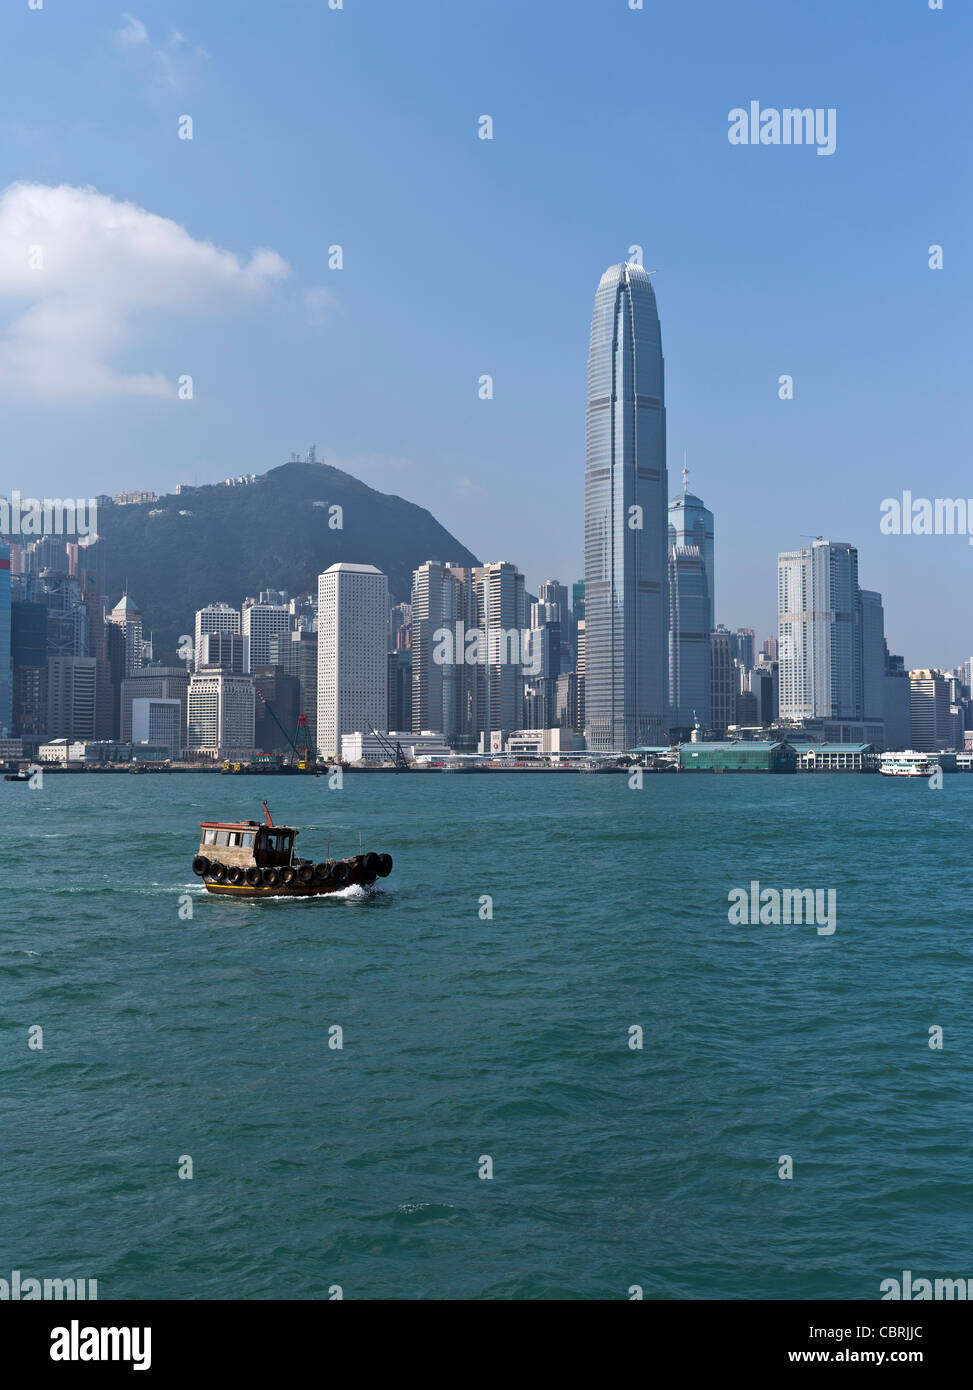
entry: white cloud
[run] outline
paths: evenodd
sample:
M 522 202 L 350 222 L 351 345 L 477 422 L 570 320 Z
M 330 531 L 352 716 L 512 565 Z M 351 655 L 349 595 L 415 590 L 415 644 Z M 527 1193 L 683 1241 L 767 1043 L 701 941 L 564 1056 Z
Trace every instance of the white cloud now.
M 164 42 L 154 42 L 145 23 L 129 12 L 123 12 L 121 25 L 115 32 L 116 44 L 136 61 L 147 63 L 152 77 L 174 91 L 182 91 L 189 80 L 196 75 L 199 67 L 208 57 L 205 50 L 191 43 L 178 30 L 172 30 Z
M 332 290 L 321 286 L 305 289 L 303 297 L 308 322 L 314 326 L 319 326 L 330 319 L 332 311 L 338 303 L 337 297 Z
M 132 339 L 135 320 L 152 311 L 203 312 L 231 298 L 252 298 L 291 272 L 285 261 L 272 250 L 258 249 L 247 262 L 209 242 L 196 240 L 176 222 L 86 188 L 19 183 L 8 186 L 0 196 L 0 300 L 13 303 L 15 315 L 0 340 L 0 385 L 46 397 L 170 396 L 176 384 L 159 372 L 120 374 L 112 360 Z
M 116 32 L 116 37 L 121 46 L 135 46 L 149 43 L 149 36 L 148 31 L 144 23 L 126 11 L 122 16 L 123 24 Z
M 457 479 L 454 484 L 453 489 L 454 494 L 462 498 L 473 496 L 477 494 L 482 494 L 483 488 L 471 478 L 467 476 L 462 476 Z

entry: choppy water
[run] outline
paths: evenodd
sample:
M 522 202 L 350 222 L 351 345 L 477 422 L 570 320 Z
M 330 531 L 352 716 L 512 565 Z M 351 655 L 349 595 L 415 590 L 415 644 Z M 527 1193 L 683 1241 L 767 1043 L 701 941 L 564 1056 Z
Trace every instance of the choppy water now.
M 622 776 L 348 776 L 340 793 L 321 780 L 171 776 L 48 776 L 42 791 L 1 783 L 0 989 L 3 1165 L 0 1275 L 97 1277 L 101 1298 L 326 1297 L 334 1284 L 349 1298 L 624 1298 L 635 1283 L 650 1297 L 877 1298 L 880 1281 L 908 1269 L 925 1276 L 973 1277 L 971 940 L 968 843 L 973 777 L 947 776 L 943 789 L 877 777 L 648 777 L 638 792 Z M 332 827 L 334 853 L 388 849 L 396 868 L 368 894 L 316 901 L 241 903 L 205 896 L 189 870 L 201 818 L 256 816 L 265 794 L 279 820 Z M 727 893 L 754 880 L 763 886 L 836 888 L 838 925 L 832 937 L 805 926 L 730 926 Z M 324 837 L 306 834 L 299 847 L 323 858 Z M 27 1048 L 30 1026 L 43 1026 L 43 1051 Z M 782 1154 L 794 1159 L 793 1181 L 777 1177 Z M 192 1181 L 177 1178 L 181 1155 L 193 1157 Z M 931 1026 L 944 1028 L 943 1051 L 927 1046 Z M 633 1024 L 645 1030 L 642 1051 L 628 1047 Z M 329 1048 L 329 1027 L 343 1028 L 343 1050 Z M 483 894 L 494 898 L 492 921 L 478 916 Z M 493 1179 L 477 1177 L 482 1155 L 493 1159 Z M 185 893 L 194 916 L 179 920 Z

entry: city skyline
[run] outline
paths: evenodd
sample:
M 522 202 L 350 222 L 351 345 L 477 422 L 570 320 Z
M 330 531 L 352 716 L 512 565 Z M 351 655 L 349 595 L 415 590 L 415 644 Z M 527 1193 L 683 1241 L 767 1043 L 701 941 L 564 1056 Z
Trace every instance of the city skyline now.
M 907 490 L 956 497 L 966 468 L 965 314 L 971 274 L 960 249 L 970 193 L 956 178 L 963 45 L 972 17 L 955 4 L 936 16 L 906 2 L 885 6 L 881 22 L 826 2 L 816 28 L 761 0 L 734 14 L 714 2 L 633 14 L 625 5 L 559 15 L 557 55 L 551 55 L 543 9 L 501 2 L 475 17 L 475 57 L 463 5 L 442 16 L 384 5 L 381 25 L 299 0 L 281 7 L 273 54 L 229 23 L 231 6 L 146 3 L 126 21 L 113 4 L 11 11 L 5 88 L 9 118 L 0 130 L 0 251 L 13 251 L 24 211 L 37 206 L 48 270 L 11 272 L 0 285 L 2 440 L 17 477 L 51 496 L 173 486 L 263 470 L 303 441 L 321 440 L 325 458 L 384 490 L 416 498 L 477 554 L 520 557 L 531 590 L 546 576 L 580 574 L 580 395 L 592 271 L 641 249 L 667 322 L 669 436 L 674 460 L 687 450 L 695 487 L 721 519 L 719 622 L 772 630 L 774 556 L 812 532 L 852 537 L 888 609 L 890 646 L 916 660 L 953 664 L 955 619 L 940 598 L 966 584 L 970 554 L 965 537 L 883 536 L 880 503 Z M 737 147 L 727 140 L 727 114 L 760 93 L 773 102 L 838 110 L 838 149 L 824 160 L 811 150 Z M 274 101 L 252 101 L 280 75 L 317 93 L 299 122 Z M 78 345 L 58 304 L 95 313 L 73 393 L 62 369 Z M 106 229 L 117 218 L 160 255 L 117 263 Z M 75 225 L 86 227 L 85 255 L 61 266 L 55 299 L 37 296 Z M 626 176 L 632 140 L 646 148 L 652 178 Z M 637 80 L 656 51 L 668 54 L 651 85 Z M 193 401 L 176 398 L 182 374 L 194 375 Z M 429 102 L 419 118 L 409 97 L 416 81 Z M 33 339 L 26 330 L 39 317 L 54 339 Z M 480 114 L 493 116 L 493 140 L 479 139 Z M 193 140 L 179 139 L 179 117 L 193 116 Z M 777 397 L 782 374 L 793 377 L 793 400 Z M 943 246 L 944 269 L 931 269 L 930 246 Z M 906 89 L 915 101 L 915 121 L 900 112 Z M 54 88 L 44 77 L 52 63 L 66 75 Z M 935 44 L 936 67 L 913 61 Z M 595 170 L 582 198 L 577 170 Z M 132 301 L 133 277 L 150 299 Z M 576 92 L 590 93 L 579 120 Z

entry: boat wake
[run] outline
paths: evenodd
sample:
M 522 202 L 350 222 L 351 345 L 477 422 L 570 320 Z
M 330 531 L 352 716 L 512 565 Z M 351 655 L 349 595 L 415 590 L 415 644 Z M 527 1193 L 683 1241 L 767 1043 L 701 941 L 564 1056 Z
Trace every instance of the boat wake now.
M 290 894 L 265 894 L 259 898 L 224 898 L 224 902 L 231 901 L 237 905 L 244 903 L 251 905 L 266 902 L 277 903 L 286 902 L 293 905 L 311 906 L 332 900 L 351 902 L 365 901 L 383 892 L 375 885 L 364 886 L 359 884 L 321 894 L 302 896 Z M 212 900 L 203 885 L 197 881 L 183 885 L 183 891 L 191 895 L 196 900 Z

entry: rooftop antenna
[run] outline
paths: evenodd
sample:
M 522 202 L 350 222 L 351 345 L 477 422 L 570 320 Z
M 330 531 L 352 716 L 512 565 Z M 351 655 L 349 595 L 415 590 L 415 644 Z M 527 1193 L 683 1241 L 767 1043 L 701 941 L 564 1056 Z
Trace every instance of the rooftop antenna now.
M 689 473 L 687 459 L 687 455 L 688 451 L 684 449 L 684 463 L 682 471 L 684 495 L 688 494 L 688 479 Z

